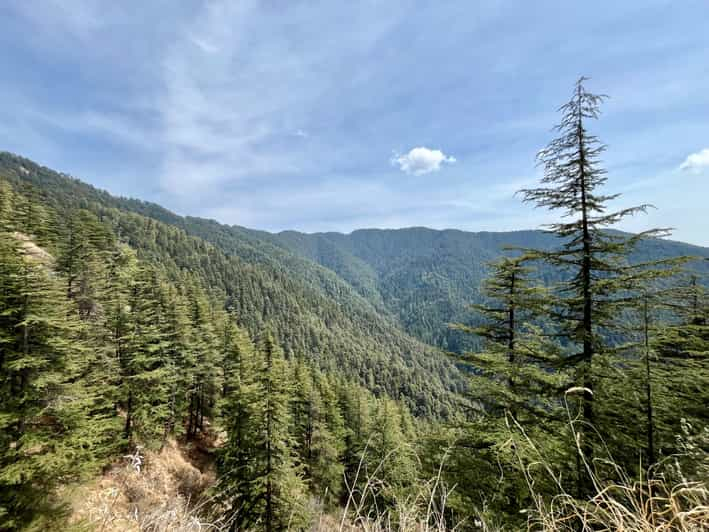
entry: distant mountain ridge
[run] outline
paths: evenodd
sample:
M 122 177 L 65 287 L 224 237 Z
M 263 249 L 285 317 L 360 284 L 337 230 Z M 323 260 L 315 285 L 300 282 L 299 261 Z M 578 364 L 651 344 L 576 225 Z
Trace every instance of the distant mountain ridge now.
M 560 244 L 554 236 L 540 230 L 526 230 L 507 232 L 470 232 L 452 229 L 436 230 L 420 227 L 401 229 L 364 229 L 345 234 L 331 232 L 307 234 L 291 231 L 276 233 L 259 233 L 262 237 L 331 269 L 376 306 L 383 305 L 386 311 L 396 317 L 406 331 L 428 343 L 457 353 L 469 347 L 471 339 L 446 326 L 451 322 L 465 322 L 470 319 L 469 304 L 481 302 L 480 285 L 487 274 L 487 263 L 500 257 L 506 247 L 550 249 Z M 709 258 L 709 248 L 668 240 L 643 240 L 630 259 L 638 262 L 684 255 Z M 690 266 L 705 275 L 709 275 L 709 265 L 704 260 Z M 539 273 L 547 282 L 555 278 L 556 272 L 542 269 Z

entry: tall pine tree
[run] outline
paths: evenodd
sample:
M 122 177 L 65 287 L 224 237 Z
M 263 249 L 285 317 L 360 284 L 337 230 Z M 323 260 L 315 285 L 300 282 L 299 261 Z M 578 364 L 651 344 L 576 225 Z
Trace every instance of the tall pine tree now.
M 572 98 L 559 109 L 563 117 L 554 130 L 560 135 L 538 153 L 538 161 L 544 170 L 541 187 L 521 190 L 524 200 L 560 213 L 565 220 L 549 225 L 548 231 L 560 237 L 559 249 L 538 252 L 545 261 L 561 270 L 567 278 L 556 291 L 553 314 L 572 349 L 565 362 L 575 368 L 577 385 L 582 394 L 581 403 L 582 422 L 577 427 L 585 460 L 593 465 L 594 445 L 591 428 L 596 426 L 594 399 L 597 392 L 594 365 L 613 350 L 606 333 L 613 328 L 618 311 L 618 300 L 621 292 L 627 288 L 634 273 L 629 271 L 625 258 L 636 242 L 642 237 L 663 234 L 657 229 L 628 238 L 608 230 L 625 218 L 646 210 L 649 206 L 641 205 L 607 213 L 608 202 L 617 199 L 619 194 L 607 195 L 599 190 L 607 181 L 606 170 L 602 168 L 600 158 L 607 147 L 587 130 L 588 122 L 600 117 L 600 106 L 607 96 L 593 94 L 585 88 L 586 78 L 580 78 L 575 85 Z M 578 494 L 586 495 L 591 491 L 590 478 L 580 466 L 578 476 Z
M 234 531 L 255 527 L 270 532 L 287 529 L 300 530 L 307 528 L 309 518 L 306 505 L 306 487 L 299 469 L 296 465 L 294 443 L 289 432 L 292 424 L 289 406 L 290 380 L 283 355 L 270 334 L 266 333 L 261 340 L 255 362 L 252 387 L 247 390 L 249 403 L 246 410 L 228 412 L 229 419 L 227 423 L 229 442 L 221 463 L 220 493 L 229 501 Z M 235 406 L 241 405 L 240 393 L 235 391 L 230 394 Z M 247 432 L 243 433 L 242 445 L 231 438 L 241 438 L 242 434 L 238 432 L 242 428 L 247 428 Z M 240 414 L 245 417 L 239 421 L 233 417 Z

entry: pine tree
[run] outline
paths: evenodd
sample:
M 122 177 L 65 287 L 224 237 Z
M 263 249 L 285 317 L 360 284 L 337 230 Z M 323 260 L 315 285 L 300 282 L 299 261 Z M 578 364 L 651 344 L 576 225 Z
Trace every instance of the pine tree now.
M 14 200 L 11 224 L 14 231 L 19 231 L 29 238 L 36 244 L 43 247 L 48 247 L 54 242 L 57 231 L 57 224 L 52 222 L 54 218 L 52 210 L 42 203 L 42 191 L 31 184 L 25 184 L 14 196 Z
M 170 382 L 171 372 L 166 356 L 164 317 L 161 311 L 158 289 L 160 281 L 156 271 L 142 264 L 138 269 L 131 283 L 128 298 L 129 315 L 128 320 L 128 329 L 124 341 L 122 368 L 124 372 L 125 405 L 126 411 L 125 436 L 130 442 L 136 430 L 144 443 L 151 445 L 161 441 L 170 416 Z
M 270 334 L 265 334 L 260 343 L 256 359 L 252 400 L 248 406 L 245 420 L 228 422 L 230 442 L 222 460 L 221 493 L 230 501 L 234 531 L 256 527 L 270 532 L 287 529 L 298 530 L 306 528 L 309 517 L 306 510 L 305 501 L 306 486 L 294 459 L 294 445 L 289 432 L 292 425 L 289 403 L 290 384 L 286 364 L 282 354 Z M 243 422 L 249 424 L 242 447 L 230 440 Z M 231 417 L 238 413 L 230 412 Z
M 138 269 L 138 263 L 134 252 L 126 246 L 121 245 L 108 254 L 105 266 L 97 283 L 97 293 L 101 302 L 102 310 L 96 332 L 98 346 L 100 350 L 99 356 L 106 361 L 106 366 L 111 366 L 116 369 L 107 373 L 104 378 L 104 384 L 108 389 L 111 396 L 115 412 L 127 412 L 128 380 L 130 359 L 129 346 L 129 339 L 131 331 L 131 308 L 129 304 L 131 283 Z M 128 441 L 124 424 L 124 430 L 115 438 L 124 446 Z
M 490 265 L 490 274 L 483 286 L 486 303 L 472 307 L 483 320 L 477 327 L 454 325 L 457 329 L 482 337 L 482 352 L 465 354 L 463 360 L 469 367 L 470 380 L 469 393 L 474 414 L 457 428 L 463 433 L 454 445 L 454 460 L 473 465 L 480 478 L 489 478 L 499 472 L 504 479 L 493 486 L 487 482 L 468 487 L 465 477 L 456 477 L 453 482 L 463 484 L 462 491 L 473 500 L 494 492 L 486 504 L 500 512 L 513 513 L 515 508 L 530 496 L 523 472 L 519 471 L 519 459 L 510 450 L 510 441 L 516 438 L 519 425 L 562 468 L 572 447 L 559 441 L 564 435 L 564 416 L 558 394 L 569 381 L 568 375 L 556 369 L 560 350 L 548 336 L 543 335 L 538 325 L 548 311 L 546 290 L 533 280 L 534 269 L 529 265 L 536 257 L 531 254 L 512 257 L 505 257 Z
M 314 427 L 311 450 L 310 474 L 314 488 L 319 488 L 318 493 L 326 505 L 333 505 L 338 501 L 343 491 L 345 439 L 345 424 L 335 392 L 328 378 L 320 372 L 315 372 L 315 383 L 321 399 L 321 407 Z
M 363 387 L 347 382 L 343 382 L 338 386 L 340 410 L 343 414 L 344 428 L 344 443 L 343 462 L 345 469 L 345 475 L 349 489 L 353 487 L 355 479 L 361 480 L 360 475 L 360 467 L 368 442 L 371 424 L 371 398 L 369 394 Z M 343 495 L 349 497 L 349 491 Z
M 372 503 L 381 508 L 394 505 L 395 501 L 409 488 L 415 486 L 417 465 L 414 448 L 411 441 L 405 438 L 402 429 L 401 412 L 397 404 L 387 397 L 376 399 L 368 445 L 365 457 L 366 478 L 370 478 L 382 483 L 381 489 L 375 491 Z
M 579 78 L 572 99 L 559 109 L 562 115 L 561 121 L 555 129 L 560 135 L 538 154 L 539 164 L 544 168 L 543 187 L 521 190 L 524 200 L 549 209 L 561 211 L 563 217 L 571 220 L 550 224 L 548 230 L 561 239 L 560 249 L 539 253 L 546 262 L 561 269 L 570 278 L 558 288 L 552 316 L 559 322 L 561 333 L 576 350 L 567 357 L 567 362 L 576 368 L 577 385 L 583 390 L 581 403 L 583 424 L 578 426 L 583 452 L 589 463 L 593 463 L 593 441 L 588 426 L 595 426 L 594 396 L 598 391 L 595 386 L 594 367 L 598 357 L 607 355 L 611 349 L 606 333 L 612 329 L 617 315 L 619 294 L 630 285 L 630 279 L 635 272 L 629 273 L 625 259 L 629 251 L 641 237 L 664 234 L 656 229 L 627 239 L 607 230 L 625 218 L 647 210 L 647 205 L 626 208 L 615 212 L 606 212 L 608 203 L 619 195 L 606 195 L 597 190 L 607 182 L 606 171 L 601 167 L 600 158 L 606 148 L 597 137 L 587 131 L 587 122 L 600 116 L 600 105 L 607 96 L 588 93 L 584 84 L 587 78 Z M 579 470 L 579 494 L 587 494 L 591 488 L 588 476 Z
M 258 474 L 255 483 L 257 489 L 263 493 L 263 523 L 267 532 L 284 529 L 290 526 L 297 529 L 304 525 L 303 520 L 307 517 L 303 506 L 304 488 L 300 473 L 294 465 L 292 443 L 288 432 L 290 424 L 288 405 L 289 384 L 284 361 L 280 350 L 270 334 L 265 334 L 260 345 L 261 360 L 257 375 L 257 381 L 261 397 L 257 405 L 262 419 L 259 426 L 255 460 Z
M 218 379 L 219 365 L 217 354 L 219 350 L 218 342 L 214 327 L 216 322 L 213 310 L 205 293 L 195 282 L 188 284 L 186 294 L 188 302 L 188 314 L 190 322 L 190 366 L 188 373 L 191 377 L 191 381 L 188 394 L 189 402 L 189 416 L 187 432 L 188 437 L 195 437 L 198 431 L 204 431 L 204 418 L 214 414 L 213 409 L 216 403 L 219 387 Z
M 229 397 L 232 389 L 245 379 L 245 370 L 253 365 L 254 347 L 246 331 L 238 326 L 238 319 L 233 309 L 227 309 L 221 316 L 219 320 L 218 333 L 221 353 L 220 357 L 221 363 L 221 397 L 225 400 Z M 221 405 L 220 411 L 223 415 L 225 407 Z M 249 377 L 249 382 L 253 379 Z
M 483 292 L 489 303 L 471 306 L 483 319 L 483 323 L 475 328 L 456 323 L 453 327 L 484 339 L 483 351 L 479 353 L 466 353 L 463 360 L 471 366 L 471 381 L 470 392 L 472 404 L 482 406 L 484 415 L 501 418 L 508 412 L 516 419 L 525 412 L 533 418 L 554 418 L 554 409 L 549 397 L 555 398 L 563 383 L 563 377 L 551 371 L 559 351 L 552 342 L 544 339 L 531 323 L 546 312 L 547 293 L 530 278 L 533 269 L 526 265 L 535 257 L 522 255 L 515 257 L 505 257 L 490 265 L 491 274 L 484 283 Z
M 106 332 L 103 328 L 103 320 L 105 309 L 101 288 L 108 271 L 108 264 L 115 249 L 115 242 L 109 230 L 90 211 L 69 209 L 59 216 L 59 221 L 51 221 L 58 226 L 56 249 L 59 255 L 52 269 L 61 275 L 61 281 L 66 287 L 67 306 L 70 310 L 69 322 L 79 318 L 77 327 L 79 339 L 84 347 L 79 354 L 81 362 L 77 368 L 77 378 L 73 381 L 71 395 L 81 399 L 74 419 L 77 438 L 74 444 L 78 455 L 83 452 L 82 462 L 87 466 L 103 465 L 116 453 L 124 441 L 115 436 L 120 433 L 120 420 L 115 409 L 115 376 L 119 371 L 119 364 L 105 344 Z
M 292 364 L 294 390 L 292 404 L 292 434 L 305 477 L 309 480 L 311 491 L 326 504 L 332 504 L 339 496 L 342 489 L 344 468 L 341 463 L 343 450 L 344 424 L 336 397 L 324 375 L 299 359 Z
M 668 454 L 674 452 L 675 435 L 680 434 L 682 420 L 698 428 L 706 425 L 709 416 L 705 405 L 709 403 L 709 297 L 706 289 L 696 275 L 692 275 L 675 289 L 670 297 L 663 301 L 663 306 L 672 312 L 672 320 L 657 330 L 655 337 L 651 339 L 651 348 L 655 356 L 655 369 L 659 375 L 655 382 L 661 382 L 663 397 L 658 397 L 666 406 L 656 413 L 656 426 L 659 441 L 658 450 Z
M 304 467 L 304 473 L 306 477 L 311 477 L 311 468 L 312 450 L 314 426 L 322 408 L 322 402 L 318 392 L 314 385 L 311 370 L 301 359 L 297 359 L 292 365 L 292 375 L 293 391 L 291 403 L 291 415 L 292 427 L 290 431 L 295 442 L 300 462 Z
M 164 445 L 169 435 L 180 435 L 184 432 L 182 420 L 187 410 L 187 391 L 190 385 L 190 356 L 189 320 L 186 300 L 178 290 L 170 283 L 163 279 L 160 283 L 158 292 L 160 311 L 162 317 L 161 326 L 163 344 L 162 349 L 162 355 L 166 369 L 163 378 L 163 385 L 167 391 L 167 397 L 168 403 L 163 430 L 162 444 Z
M 82 446 L 92 444 L 78 433 L 77 416 L 82 414 L 83 399 L 72 384 L 79 377 L 84 349 L 78 339 L 78 322 L 67 318 L 68 311 L 59 282 L 50 274 L 49 265 L 20 245 L 16 237 L 3 231 L 0 235 L 0 348 L 0 455 L 0 529 L 14 530 L 35 522 L 51 509 L 49 496 L 53 487 L 61 480 L 68 481 L 81 473 Z
M 257 498 L 253 492 L 255 465 L 255 447 L 257 440 L 258 417 L 259 413 L 256 408 L 259 392 L 256 379 L 256 355 L 253 344 L 247 339 L 245 333 L 236 328 L 232 320 L 227 320 L 224 324 L 222 340 L 224 389 L 220 410 L 223 425 L 227 433 L 227 440 L 218 457 L 217 464 L 219 497 L 230 513 L 234 530 L 245 528 L 258 520 Z
M 64 216 L 64 227 L 59 228 L 59 251 L 57 260 L 56 269 L 62 273 L 67 285 L 67 298 L 76 299 L 79 312 L 82 317 L 87 317 L 95 307 L 95 280 L 101 276 L 101 266 L 106 262 L 107 256 L 115 247 L 115 243 L 110 233 L 91 212 L 82 209 L 68 211 Z

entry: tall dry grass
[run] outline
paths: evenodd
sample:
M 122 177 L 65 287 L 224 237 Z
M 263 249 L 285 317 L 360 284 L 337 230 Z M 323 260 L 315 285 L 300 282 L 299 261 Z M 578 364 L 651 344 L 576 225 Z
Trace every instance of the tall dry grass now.
M 395 493 L 379 475 L 385 464 L 397 450 L 391 452 L 379 463 L 371 474 L 364 472 L 363 465 L 368 450 L 365 446 L 355 476 L 350 483 L 345 479 L 348 499 L 338 519 L 330 515 L 321 515 L 312 532 L 454 532 L 458 527 L 446 521 L 446 511 L 448 498 L 452 490 L 447 488 L 442 481 L 442 461 L 435 477 L 423 483 L 412 493 L 394 497 L 393 507 L 381 508 L 371 502 L 376 500 L 378 494 L 384 492 Z
M 568 421 L 576 446 L 576 451 L 593 485 L 593 495 L 585 500 L 578 500 L 568 491 L 561 478 L 543 452 L 511 416 L 507 418 L 511 446 L 534 502 L 532 507 L 519 509 L 527 518 L 526 529 L 531 532 L 709 532 L 709 427 L 693 434 L 683 421 L 683 434 L 677 436 L 680 454 L 668 457 L 654 466 L 645 478 L 633 479 L 612 458 L 606 448 L 606 456 L 597 459 L 607 468 L 613 468 L 618 482 L 604 482 L 583 452 L 578 419 L 573 418 L 567 404 Z M 415 494 L 396 502 L 393 508 L 380 510 L 366 506 L 367 496 L 381 489 L 383 481 L 377 478 L 376 471 L 366 479 L 362 488 L 350 488 L 348 501 L 338 521 L 326 515 L 314 529 L 318 532 L 332 531 L 345 532 L 445 532 L 462 528 L 487 532 L 513 530 L 488 524 L 482 514 L 472 517 L 465 523 L 451 523 L 446 520 L 446 504 L 452 492 L 442 481 L 442 463 L 435 478 L 421 485 Z M 552 481 L 557 493 L 540 493 L 537 488 L 541 484 L 540 473 Z M 529 461 L 529 455 L 536 456 L 536 460 Z
M 571 416 L 571 410 L 567 404 L 566 409 L 578 456 L 593 486 L 593 495 L 586 500 L 579 500 L 569 493 L 551 464 L 544 459 L 544 454 L 527 435 L 523 427 L 510 416 L 507 417 L 508 428 L 522 439 L 522 444 L 539 459 L 534 463 L 525 465 L 518 452 L 519 469 L 523 472 L 535 506 L 527 510 L 529 531 L 552 532 L 656 532 L 696 532 L 709 531 L 709 466 L 709 430 L 705 429 L 697 435 L 691 436 L 688 431 L 682 436 L 678 436 L 682 453 L 665 459 L 651 468 L 646 477 L 635 480 L 616 463 L 606 448 L 606 455 L 596 460 L 613 469 L 619 481 L 604 482 L 598 474 L 594 463 L 590 463 L 584 453 L 581 442 L 584 435 L 579 431 L 580 420 Z M 536 492 L 537 481 L 532 471 L 541 471 L 554 482 L 558 493 L 552 496 Z M 695 471 L 694 480 L 690 480 L 683 470 L 689 464 Z M 588 431 L 594 427 L 583 427 Z M 575 388 L 566 393 L 573 393 Z
M 682 455 L 670 457 L 656 466 L 650 477 L 633 480 L 613 463 L 620 481 L 604 483 L 584 457 L 573 419 L 572 430 L 576 438 L 577 450 L 595 487 L 593 497 L 579 501 L 567 491 L 553 465 L 547 462 L 542 451 L 513 418 L 509 418 L 510 437 L 515 439 L 516 449 L 525 446 L 525 460 L 518 454 L 519 468 L 525 478 L 534 503 L 532 507 L 519 509 L 527 518 L 526 529 L 531 532 L 655 532 L 692 532 L 709 531 L 709 491 L 706 484 L 709 471 L 709 429 L 699 435 L 700 441 L 685 437 Z M 105 532 L 132 531 L 161 532 L 222 532 L 230 529 L 227 517 L 219 514 L 219 508 L 203 495 L 214 482 L 213 473 L 200 471 L 188 461 L 175 444 L 171 443 L 162 452 L 129 455 L 86 493 L 73 519 L 74 526 Z M 487 524 L 481 515 L 474 515 L 465 522 L 450 522 L 447 504 L 455 487 L 446 486 L 443 480 L 443 461 L 434 477 L 399 496 L 393 495 L 393 504 L 386 507 L 376 506 L 377 495 L 398 493 L 381 478 L 381 471 L 390 454 L 369 474 L 364 467 L 365 450 L 354 479 L 347 486 L 348 497 L 345 506 L 337 513 L 320 511 L 310 532 L 453 532 L 459 530 L 475 530 L 489 532 L 508 530 Z M 552 495 L 536 492 L 540 473 L 552 479 L 557 491 Z M 692 466 L 694 478 L 684 473 L 688 466 Z M 530 452 L 538 461 L 529 461 Z

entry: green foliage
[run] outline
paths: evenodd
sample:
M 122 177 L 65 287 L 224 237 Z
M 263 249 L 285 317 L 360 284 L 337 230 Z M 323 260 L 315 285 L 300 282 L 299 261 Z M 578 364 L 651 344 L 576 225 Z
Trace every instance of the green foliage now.
M 224 351 L 224 387 L 221 411 L 222 422 L 229 438 L 220 453 L 218 461 L 219 483 L 219 498 L 231 513 L 236 524 L 246 524 L 249 519 L 255 518 L 250 506 L 253 475 L 252 464 L 252 455 L 255 425 L 258 413 L 255 407 L 258 396 L 258 389 L 256 379 L 256 355 L 253 345 L 235 325 L 231 319 L 223 323 L 224 333 L 222 346 Z
M 326 233 L 304 234 L 292 231 L 273 234 L 239 229 L 255 238 L 264 239 L 332 270 L 351 285 L 377 309 L 392 316 L 408 333 L 428 343 L 456 353 L 480 349 L 481 344 L 476 337 L 448 327 L 448 323 L 464 323 L 472 328 L 480 323 L 467 309 L 471 303 L 484 304 L 482 283 L 492 273 L 487 265 L 504 257 L 506 247 L 531 248 L 552 251 L 561 245 L 555 236 L 542 231 L 484 232 L 475 233 L 456 230 L 439 231 L 417 227 L 394 230 L 372 229 L 354 231 L 350 234 Z M 635 264 L 685 255 L 709 256 L 707 249 L 662 239 L 649 238 L 640 241 L 630 253 L 629 261 Z M 568 274 L 553 266 L 542 263 L 537 265 L 536 279 L 547 286 L 565 280 Z M 709 274 L 709 262 L 689 265 L 699 275 Z M 610 231 L 619 236 L 623 234 Z
M 382 379 L 396 388 L 398 397 L 412 401 L 404 372 L 389 373 L 349 358 L 348 349 L 342 350 L 343 371 L 322 372 L 317 366 L 335 353 L 320 346 L 318 356 L 294 356 L 298 329 L 280 344 L 290 348 L 291 361 L 286 361 L 279 346 L 267 335 L 255 350 L 238 309 L 233 306 L 232 281 L 244 279 L 228 266 L 231 260 L 206 243 L 150 219 L 76 199 L 62 206 L 52 198 L 57 189 L 44 187 L 41 194 L 23 182 L 1 180 L 0 221 L 3 227 L 3 325 L 2 330 L 3 386 L 26 386 L 28 391 L 3 402 L 7 456 L 3 458 L 2 476 L 16 488 L 2 501 L 8 528 L 47 518 L 54 487 L 95 471 L 129 446 L 161 447 L 169 436 L 194 438 L 208 429 L 207 419 L 226 428 L 229 440 L 219 458 L 221 501 L 243 522 L 258 526 L 306 528 L 310 516 L 310 497 L 332 509 L 358 480 L 353 469 L 366 454 L 369 441 L 381 459 L 401 440 L 414 440 L 414 430 L 408 408 L 340 379 L 352 362 L 370 388 L 383 395 Z M 402 490 L 413 478 L 413 463 L 391 458 L 386 466 L 391 488 L 377 503 L 393 502 L 394 490 Z M 417 343 L 396 331 L 392 344 L 404 351 Z M 418 396 L 419 411 L 434 412 L 436 401 Z M 359 411 L 355 419 L 342 399 L 350 394 Z M 27 325 L 31 333 L 26 354 L 20 329 Z M 358 340 L 349 333 L 335 344 L 343 347 Z M 328 317 L 331 328 L 338 331 L 339 310 Z M 230 271 L 218 283 L 214 263 Z M 384 344 L 391 326 L 385 323 L 377 334 Z M 41 224 L 26 213 L 41 213 Z M 26 426 L 24 418 L 42 420 Z
M 96 462 L 107 453 L 107 430 L 117 428 L 105 417 L 105 406 L 96 381 L 96 374 L 101 369 L 90 366 L 96 360 L 86 356 L 90 350 L 82 335 L 82 327 L 65 297 L 61 283 L 51 275 L 46 257 L 36 252 L 27 241 L 3 231 L 0 235 L 0 276 L 2 283 L 0 294 L 0 420 L 0 528 L 12 530 L 42 519 L 51 518 L 50 489 L 56 482 L 72 480 L 96 467 Z
M 534 325 L 550 310 L 548 304 L 549 294 L 545 289 L 536 285 L 530 277 L 533 269 L 525 265 L 533 257 L 519 256 L 505 257 L 490 266 L 492 273 L 483 286 L 484 294 L 489 304 L 471 306 L 483 318 L 479 326 L 473 328 L 460 324 L 452 326 L 483 339 L 483 350 L 475 353 L 466 353 L 462 360 L 471 366 L 471 378 L 470 395 L 474 405 L 480 405 L 485 413 L 502 416 L 509 411 L 517 420 L 542 417 L 552 419 L 559 416 L 549 398 L 556 395 L 568 378 L 552 371 L 559 355 L 559 347 L 543 336 L 539 327 Z
M 681 424 L 686 423 L 700 429 L 706 425 L 709 400 L 709 298 L 707 291 L 694 275 L 671 291 L 671 296 L 662 305 L 670 310 L 669 320 L 660 327 L 654 327 L 654 333 L 650 340 L 652 349 L 650 353 L 651 383 L 656 389 L 654 396 L 656 415 L 658 447 L 660 453 L 668 456 L 678 451 L 676 437 L 684 432 Z
M 599 489 L 598 482 L 627 482 L 627 471 L 636 471 L 639 479 L 647 478 L 648 467 L 680 450 L 676 438 L 686 426 L 706 426 L 707 352 L 707 307 L 702 284 L 695 279 L 679 290 L 673 287 L 678 268 L 687 258 L 634 252 L 643 238 L 662 235 L 661 229 L 627 237 L 609 229 L 627 216 L 646 210 L 644 206 L 608 213 L 605 204 L 615 198 L 599 191 L 606 184 L 606 173 L 599 163 L 605 146 L 586 130 L 588 120 L 598 118 L 603 97 L 586 92 L 583 77 L 576 85 L 573 98 L 560 109 L 563 118 L 555 130 L 560 134 L 538 156 L 544 171 L 541 187 L 522 191 L 525 200 L 562 213 L 563 221 L 549 225 L 549 232 L 559 239 L 559 246 L 528 251 L 526 256 L 505 258 L 491 265 L 491 275 L 484 284 L 486 303 L 473 306 L 481 318 L 476 326 L 457 325 L 458 329 L 482 339 L 482 350 L 465 356 L 471 364 L 471 394 L 478 411 L 453 432 L 433 434 L 432 447 L 446 441 L 452 450 L 451 464 L 443 466 L 445 480 L 461 486 L 453 507 L 474 506 L 479 515 L 502 515 L 505 523 L 522 528 L 517 511 L 522 506 L 552 503 L 554 495 L 569 484 L 580 500 Z M 540 262 L 540 272 L 556 269 L 556 274 L 532 276 L 524 262 Z M 536 288 L 534 279 L 546 279 L 547 289 Z M 649 248 L 657 248 L 659 240 L 649 240 Z M 480 483 L 470 485 L 469 478 L 481 479 Z
M 138 432 L 142 441 L 154 442 L 162 435 L 164 426 L 167 422 L 170 373 L 165 357 L 166 344 L 162 327 L 163 323 L 158 294 L 159 282 L 156 272 L 140 266 L 135 273 L 128 288 L 128 304 L 127 333 L 123 339 L 123 348 L 120 361 L 123 380 L 123 397 L 126 408 L 125 436 L 131 441 L 134 432 Z
M 299 530 L 306 528 L 309 521 L 305 499 L 306 488 L 300 468 L 296 465 L 290 431 L 291 419 L 289 409 L 290 389 L 286 363 L 270 334 L 265 334 L 253 358 L 253 372 L 233 388 L 228 395 L 229 404 L 236 410 L 227 414 L 230 438 L 223 452 L 220 475 L 220 494 L 229 506 L 236 529 L 256 527 L 269 531 L 290 529 Z M 247 366 L 238 364 L 245 371 Z M 248 397 L 249 403 L 243 401 Z
M 346 428 L 344 418 L 338 403 L 336 388 L 325 375 L 319 372 L 315 372 L 314 376 L 316 395 L 320 400 L 313 409 L 316 414 L 313 425 L 313 430 L 309 460 L 309 476 L 312 480 L 312 487 L 321 491 L 314 493 L 328 506 L 336 505 L 344 491 L 343 481 L 345 467 L 343 462 L 345 449 L 345 438 Z
M 555 129 L 559 136 L 551 141 L 538 155 L 538 162 L 545 169 L 541 187 L 521 191 L 525 201 L 560 213 L 564 220 L 549 225 L 549 231 L 562 240 L 561 248 L 550 251 L 535 251 L 543 261 L 568 273 L 568 278 L 556 287 L 552 313 L 560 334 L 567 340 L 570 351 L 564 362 L 575 369 L 575 380 L 581 396 L 582 423 L 577 424 L 585 459 L 592 463 L 597 443 L 592 427 L 605 432 L 605 427 L 597 427 L 598 417 L 594 405 L 609 388 L 598 387 L 598 373 L 604 371 L 614 350 L 608 334 L 617 326 L 619 313 L 633 301 L 626 292 L 647 276 L 645 265 L 629 266 L 626 258 L 639 239 L 651 236 L 664 236 L 664 230 L 651 230 L 628 238 L 607 230 L 627 217 L 647 210 L 647 205 L 626 208 L 615 212 L 607 212 L 607 204 L 619 196 L 604 194 L 600 189 L 607 183 L 606 170 L 601 167 L 600 158 L 607 147 L 586 129 L 589 121 L 599 118 L 601 104 L 607 96 L 589 93 L 584 86 L 585 77 L 576 82 L 572 98 L 559 109 L 562 119 Z M 578 464 L 578 494 L 587 494 L 592 490 L 589 474 Z
M 479 509 L 513 516 L 519 504 L 532 504 L 532 494 L 523 475 L 519 474 L 518 447 L 510 437 L 521 425 L 545 440 L 545 448 L 555 455 L 555 463 L 560 466 L 568 461 L 572 446 L 563 443 L 565 414 L 558 399 L 560 391 L 569 386 L 570 376 L 565 372 L 558 371 L 560 348 L 544 335 L 536 324 L 550 311 L 548 291 L 537 285 L 531 277 L 534 269 L 526 265 L 534 256 L 521 255 L 514 257 L 505 257 L 489 266 L 492 273 L 483 286 L 487 304 L 472 306 L 481 317 L 481 325 L 473 328 L 462 325 L 454 326 L 483 339 L 483 349 L 479 352 L 465 354 L 462 359 L 471 366 L 470 402 L 476 407 L 471 420 L 461 423 L 456 437 L 448 442 L 453 451 L 451 460 L 460 468 L 473 468 L 484 481 L 471 485 L 465 481 L 465 475 L 445 464 L 446 478 L 461 485 L 459 492 L 460 504 L 472 505 Z M 434 436 L 433 442 L 438 442 L 442 436 Z M 497 483 L 491 481 L 499 475 Z

